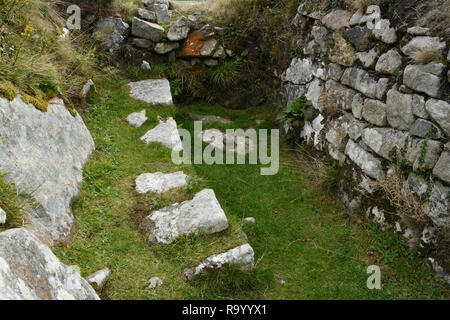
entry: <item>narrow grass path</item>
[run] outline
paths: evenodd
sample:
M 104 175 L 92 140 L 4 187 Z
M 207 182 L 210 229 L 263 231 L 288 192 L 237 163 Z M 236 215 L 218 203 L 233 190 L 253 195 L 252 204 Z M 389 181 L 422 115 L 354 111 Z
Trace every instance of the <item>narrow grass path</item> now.
M 169 149 L 157 144 L 144 145 L 138 138 L 157 124 L 157 116 L 175 116 L 178 124 L 192 130 L 192 121 L 187 119 L 187 112 L 208 113 L 235 119 L 235 126 L 244 128 L 255 124 L 256 117 L 264 117 L 264 110 L 255 108 L 244 111 L 228 111 L 219 107 L 191 106 L 178 112 L 172 107 L 148 106 L 128 97 L 127 79 L 119 74 L 96 80 L 98 92 L 82 115 L 94 138 L 97 149 L 84 171 L 84 182 L 81 197 L 73 206 L 78 225 L 74 238 L 68 245 L 59 245 L 54 252 L 68 265 L 79 265 L 84 276 L 106 267 L 112 268 L 112 275 L 102 296 L 111 299 L 363 299 L 398 298 L 448 298 L 448 292 L 424 267 L 420 260 L 394 237 L 365 224 L 357 225 L 345 217 L 343 210 L 326 195 L 317 193 L 313 183 L 300 170 L 291 168 L 292 157 L 286 152 L 282 152 L 280 173 L 274 176 L 261 176 L 258 165 L 208 165 L 178 166 L 171 163 Z M 188 199 L 205 187 L 212 188 L 226 213 L 231 227 L 219 235 L 183 237 L 170 245 L 147 245 L 138 229 L 139 221 L 153 210 Z M 182 275 L 183 270 L 208 256 L 237 246 L 248 241 L 256 251 L 257 268 L 252 272 L 244 272 L 233 268 L 219 271 L 191 282 L 186 282 Z M 182 170 L 192 177 L 187 188 L 175 190 L 163 195 L 138 195 L 134 190 L 134 181 L 139 174 L 146 172 L 172 172 Z M 382 290 L 368 290 L 366 286 L 366 267 L 372 264 L 380 265 L 382 272 Z M 125 122 L 126 115 L 146 108 L 149 119 L 140 129 L 133 128 Z M 161 277 L 165 284 L 152 291 L 144 290 L 148 279 L 153 276 Z M 257 224 L 242 224 L 242 217 L 256 217 Z M 281 278 L 287 282 L 284 286 L 278 283 Z

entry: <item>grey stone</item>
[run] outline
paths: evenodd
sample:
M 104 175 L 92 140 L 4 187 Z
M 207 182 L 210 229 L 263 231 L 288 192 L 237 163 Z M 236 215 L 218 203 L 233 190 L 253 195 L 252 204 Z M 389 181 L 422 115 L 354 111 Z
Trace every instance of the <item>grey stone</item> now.
M 354 47 L 357 51 L 364 51 L 368 49 L 369 41 L 369 39 L 372 33 L 366 26 L 357 26 L 352 28 L 345 31 L 344 33 L 345 37 Z
M 364 100 L 361 94 L 357 93 L 353 98 L 351 106 L 352 110 L 352 114 L 353 114 L 355 118 L 360 119 L 362 118 L 362 112 L 364 104 Z
M 287 82 L 283 84 L 283 87 L 284 95 L 286 102 L 286 107 L 290 105 L 292 101 L 299 97 L 303 96 L 307 91 L 307 87 L 304 85 L 297 85 Z
M 340 110 L 351 110 L 352 106 L 353 99 L 356 93 L 354 90 L 348 88 L 337 82 L 333 80 L 330 80 L 325 83 L 325 89 L 324 91 L 326 95 L 326 100 L 336 108 Z
M 335 31 L 337 31 L 341 29 L 350 27 L 350 26 L 349 22 L 352 16 L 353 15 L 349 12 L 345 10 L 333 10 L 322 18 L 321 21 L 325 26 Z
M 424 50 L 436 50 L 442 52 L 446 46 L 446 42 L 441 42 L 438 37 L 419 36 L 415 37 L 404 46 L 400 49 L 404 54 L 412 58 L 416 52 Z
M 372 48 L 372 49 L 366 52 L 358 52 L 356 55 L 358 59 L 362 64 L 364 67 L 369 68 L 373 68 L 375 65 L 379 56 L 379 52 L 377 48 Z
M 136 82 L 131 82 L 128 84 L 131 88 L 130 93 L 131 97 L 151 104 L 169 105 L 173 104 L 169 81 L 165 79 L 150 79 Z
M 376 39 L 380 40 L 388 44 L 393 44 L 397 41 L 397 37 L 395 29 L 390 27 L 390 21 L 386 19 L 381 19 L 376 23 L 374 28 L 373 31 L 373 35 L 374 35 Z
M 411 144 L 412 146 L 412 153 L 417 155 L 412 165 L 415 171 L 423 169 L 428 170 L 433 169 L 439 158 L 441 151 L 441 144 L 439 141 L 431 140 L 423 140 L 413 139 Z
M 158 4 L 164 4 L 168 6 L 169 6 L 169 0 L 141 0 L 142 5 L 149 8 L 152 8 L 153 5 Z
M 433 175 L 440 179 L 448 184 L 450 183 L 450 151 L 446 151 L 442 152 L 433 170 Z
M 169 40 L 174 41 L 176 41 L 181 40 L 186 38 L 190 30 L 189 21 L 186 17 L 183 16 L 178 19 L 170 24 L 167 36 Z
M 427 71 L 431 70 L 427 66 L 419 65 L 408 65 L 404 71 L 403 79 L 403 83 L 410 88 L 416 91 L 424 93 L 437 99 L 440 95 L 441 82 L 442 78 Z
M 157 18 L 155 12 L 150 11 L 145 9 L 139 8 L 137 10 L 137 14 L 139 18 L 149 21 L 154 22 L 156 22 Z
M 286 74 L 283 80 L 299 85 L 308 83 L 313 80 L 313 64 L 310 59 L 306 59 L 294 58 L 291 62 L 290 67 L 286 70 Z
M 21 190 L 26 193 L 32 194 L 32 200 L 37 204 L 35 212 L 27 219 L 30 224 L 28 227 L 39 237 L 47 243 L 54 241 L 67 241 L 72 234 L 75 223 L 72 213 L 71 204 L 79 196 L 82 180 L 82 168 L 95 148 L 93 140 L 80 115 L 73 116 L 65 107 L 62 99 L 51 99 L 48 104 L 47 112 L 38 111 L 32 104 L 25 104 L 18 95 L 12 102 L 0 97 L 0 135 L 2 139 L 0 146 L 0 172 L 5 173 L 6 180 L 12 182 Z
M 205 59 L 204 62 L 205 65 L 209 67 L 213 67 L 218 65 L 218 60 L 214 59 Z
M 344 151 L 346 144 L 345 138 L 347 137 L 348 130 L 349 124 L 347 120 L 344 120 L 342 116 L 340 119 L 332 120 L 329 124 L 329 128 L 325 136 L 326 140 L 332 145 L 334 149 L 340 151 Z
M 429 121 L 422 119 L 416 119 L 409 132 L 412 135 L 424 138 L 428 137 L 432 139 L 440 139 L 441 137 L 441 130 L 433 123 Z
M 328 30 L 325 27 L 321 26 L 313 26 L 311 33 L 314 39 L 314 43 L 318 45 L 320 49 L 320 53 L 325 54 L 328 52 L 328 47 L 326 43 L 328 34 Z
M 330 49 L 330 53 L 328 54 L 328 58 L 330 62 L 337 63 L 344 66 L 351 67 L 354 63 L 356 59 L 356 53 L 354 48 L 351 43 L 344 38 L 340 33 L 334 32 L 330 41 L 332 44 L 332 48 Z
M 402 64 L 402 58 L 400 54 L 398 53 L 396 49 L 392 49 L 380 56 L 377 63 L 375 68 L 376 72 L 384 74 L 393 75 L 397 73 L 399 71 Z
M 321 80 L 317 79 L 313 80 L 308 86 L 308 89 L 306 95 L 305 95 L 309 101 L 310 100 L 313 105 L 314 108 L 320 111 L 324 110 L 323 109 L 323 103 L 322 103 L 320 98 L 322 95 L 323 89 L 323 85 Z
M 255 149 L 256 145 L 254 144 L 257 143 L 250 138 L 249 131 L 244 131 L 244 135 L 238 135 L 236 131 L 234 134 L 228 133 L 223 133 L 217 129 L 208 129 L 201 132 L 200 134 L 202 141 L 211 145 L 215 148 L 229 152 L 235 152 L 239 154 L 246 154 Z
M 6 223 L 6 217 L 7 219 L 6 213 L 0 206 L 0 225 L 2 225 Z
M 256 219 L 253 217 L 247 217 L 243 219 L 244 222 L 255 223 L 256 223 Z
M 157 42 L 161 40 L 163 36 L 164 32 L 164 28 L 157 24 L 150 22 L 134 17 L 132 23 L 132 32 L 131 30 L 132 35 L 138 37 L 153 41 L 153 42 Z
M 217 41 L 216 39 L 207 39 L 203 44 L 203 46 L 201 50 L 200 51 L 200 55 L 205 57 L 209 57 L 212 56 L 217 47 L 218 42 Z
M 377 179 L 381 178 L 384 174 L 382 168 L 381 161 L 374 156 L 370 153 L 366 151 L 360 146 L 352 140 L 350 139 L 347 144 L 345 151 L 345 154 L 358 166 L 362 169 L 362 171 L 370 177 Z
M 413 94 L 412 97 L 412 110 L 414 115 L 421 118 L 426 119 L 430 118 L 426 110 L 425 109 L 425 98 L 422 96 L 417 94 Z
M 100 270 L 86 277 L 86 280 L 98 291 L 102 291 L 105 285 L 108 280 L 111 273 L 111 271 L 108 267 L 104 269 Z
M 154 4 L 151 9 L 155 13 L 158 25 L 159 24 L 161 24 L 170 22 L 170 17 L 169 13 L 168 6 L 167 4 Z
M 340 81 L 345 85 L 349 86 L 354 89 L 362 93 L 370 98 L 375 98 L 377 94 L 377 82 L 370 76 L 368 72 L 362 69 L 356 68 L 348 68 L 344 73 Z
M 361 137 L 363 129 L 367 128 L 367 124 L 361 121 L 359 121 L 355 119 L 354 119 L 349 122 L 348 130 L 348 134 L 351 139 L 355 141 L 356 141 Z
M 94 83 L 90 78 L 83 87 L 80 93 L 80 94 L 82 97 L 86 97 L 90 90 L 93 85 L 95 89 L 95 87 Z
M 158 194 L 164 193 L 174 188 L 186 186 L 187 184 L 188 176 L 181 171 L 173 173 L 165 174 L 161 172 L 151 173 L 145 173 L 140 175 L 136 180 L 136 191 L 141 194 L 144 194 L 150 192 Z
M 425 210 L 425 214 L 430 217 L 433 222 L 436 226 L 447 228 L 450 222 L 450 211 L 448 210 L 450 198 L 450 188 L 444 185 L 439 181 L 435 181 L 434 186 L 431 192 L 431 195 L 427 203 L 427 207 Z M 449 171 L 448 169 L 449 163 L 447 162 L 447 168 L 441 166 L 439 170 L 443 169 L 447 171 L 440 172 L 446 176 L 442 176 L 447 179 L 447 184 L 449 177 Z M 449 160 L 447 154 L 447 160 Z
M 92 287 L 76 272 L 62 263 L 58 259 L 47 246 L 42 243 L 38 238 L 29 231 L 20 227 L 19 229 L 11 229 L 0 233 L 0 278 L 1 282 L 0 291 L 0 300 L 99 300 L 98 296 Z
M 128 34 L 129 29 L 129 25 L 117 17 L 107 17 L 99 21 L 97 25 L 96 32 L 99 36 L 100 40 L 103 42 L 107 49 L 111 52 L 117 51 L 121 46 L 123 42 Z
M 388 91 L 386 103 L 387 107 L 387 120 L 390 126 L 402 130 L 409 130 L 414 122 L 415 120 L 412 109 L 412 95 L 405 94 L 399 93 L 395 88 Z
M 430 30 L 429 28 L 419 27 L 420 26 L 415 26 L 407 29 L 407 33 L 411 35 L 418 36 L 425 36 L 429 34 Z
M 364 12 L 360 9 L 353 14 L 349 22 L 350 27 L 351 26 L 354 26 L 360 24 L 361 21 L 364 16 Z
M 328 66 L 328 78 L 335 81 L 340 81 L 342 75 L 344 71 L 344 69 L 338 64 L 334 63 L 330 63 Z
M 153 42 L 151 40 L 139 38 L 133 38 L 132 40 L 132 44 L 137 47 L 140 48 L 145 49 L 149 49 L 153 46 Z
M 389 87 L 389 79 L 387 78 L 380 78 L 376 84 L 376 98 L 380 100 L 384 100 L 385 97 Z
M 147 61 L 143 60 L 141 65 L 141 69 L 146 72 L 149 73 L 151 73 L 152 70 L 150 65 Z
M 146 115 L 146 111 L 145 109 L 139 112 L 135 112 L 129 115 L 126 120 L 127 120 L 128 123 L 134 127 L 138 128 L 139 127 L 148 119 Z
M 380 101 L 371 99 L 366 99 L 362 110 L 362 117 L 370 123 L 379 126 L 384 126 L 387 124 L 386 105 Z
M 142 221 L 141 228 L 146 234 L 150 243 L 169 244 L 176 240 L 177 236 L 200 232 L 207 234 L 217 233 L 227 229 L 229 225 L 225 214 L 216 198 L 213 190 L 209 189 L 205 189 L 195 195 L 194 199 L 174 204 L 168 207 L 153 212 Z
M 154 51 L 158 54 L 162 55 L 170 52 L 180 47 L 178 42 L 162 42 L 155 45 Z
M 447 136 L 450 136 L 450 105 L 447 101 L 433 99 L 429 99 L 425 104 L 425 108 L 432 120 L 436 121 L 443 130 Z
M 148 280 L 148 285 L 146 289 L 147 290 L 152 290 L 159 286 L 160 286 L 164 283 L 163 280 L 157 277 L 153 277 Z
M 239 265 L 243 270 L 250 269 L 254 268 L 254 252 L 252 247 L 248 243 L 235 248 L 223 253 L 213 255 L 209 257 L 195 267 L 185 269 L 184 272 L 185 277 L 189 280 L 197 276 L 206 274 L 208 270 L 215 269 L 219 269 L 227 265 Z
M 183 150 L 182 142 L 178 132 L 177 125 L 174 119 L 170 117 L 167 120 L 159 119 L 159 124 L 154 128 L 146 132 L 145 135 L 140 138 L 140 140 L 147 144 L 154 142 L 158 142 L 162 144 L 168 148 L 174 151 L 179 151 Z

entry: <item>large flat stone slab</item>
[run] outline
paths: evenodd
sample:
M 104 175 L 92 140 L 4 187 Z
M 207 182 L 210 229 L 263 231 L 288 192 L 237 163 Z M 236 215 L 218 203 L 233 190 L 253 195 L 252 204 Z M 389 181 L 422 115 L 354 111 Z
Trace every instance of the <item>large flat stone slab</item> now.
M 92 287 L 76 272 L 69 267 L 60 262 L 58 258 L 35 236 L 29 231 L 20 227 L 19 229 L 11 229 L 4 232 L 0 233 L 0 300 L 99 300 L 98 296 Z
M 215 269 L 219 269 L 227 265 L 240 265 L 242 270 L 251 269 L 254 267 L 254 251 L 252 247 L 248 244 L 244 244 L 236 248 L 234 248 L 223 253 L 213 255 L 207 258 L 202 262 L 198 265 L 192 268 L 185 269 L 184 273 L 185 277 L 189 280 L 197 276 L 206 274 L 210 270 Z
M 22 191 L 33 194 L 33 200 L 39 205 L 35 212 L 27 219 L 33 232 L 46 242 L 59 241 L 67 241 L 71 236 L 75 223 L 71 208 L 71 204 L 79 195 L 82 179 L 82 168 L 95 148 L 93 140 L 82 119 L 78 114 L 74 117 L 65 107 L 61 99 L 53 99 L 49 102 L 47 112 L 42 112 L 36 109 L 33 105 L 24 103 L 18 95 L 12 102 L 0 97 L 0 135 L 2 139 L 0 146 L 0 172 L 6 173 L 6 179 L 14 183 Z
M 168 191 L 171 189 L 178 187 L 186 186 L 188 177 L 187 175 L 180 171 L 173 173 L 165 174 L 160 172 L 152 173 L 145 173 L 140 175 L 136 180 L 136 191 L 142 194 L 150 192 L 160 194 Z
M 205 189 L 195 195 L 193 199 L 180 203 L 176 203 L 168 207 L 153 212 L 142 221 L 141 228 L 146 234 L 150 243 L 168 244 L 174 242 L 178 236 L 199 232 L 206 234 L 213 234 L 227 229 L 229 225 L 225 214 L 216 198 L 213 189 Z
M 147 144 L 154 142 L 158 142 L 175 151 L 181 151 L 183 148 L 181 139 L 178 132 L 177 125 L 174 119 L 170 117 L 166 120 L 159 118 L 159 124 L 154 128 L 150 130 L 143 136 L 139 139 Z
M 133 98 L 152 104 L 169 105 L 173 104 L 169 81 L 165 79 L 149 79 L 136 82 L 132 82 L 128 84 L 131 89 L 130 94 Z

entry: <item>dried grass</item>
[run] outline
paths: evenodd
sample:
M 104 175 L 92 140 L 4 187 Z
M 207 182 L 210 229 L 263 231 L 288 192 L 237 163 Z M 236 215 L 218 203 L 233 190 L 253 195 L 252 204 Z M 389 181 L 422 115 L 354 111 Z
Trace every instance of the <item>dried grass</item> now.
M 413 53 L 412 58 L 415 63 L 416 64 L 420 64 L 422 65 L 427 64 L 434 61 L 438 61 L 441 57 L 441 52 L 440 50 L 426 49 L 422 49 Z

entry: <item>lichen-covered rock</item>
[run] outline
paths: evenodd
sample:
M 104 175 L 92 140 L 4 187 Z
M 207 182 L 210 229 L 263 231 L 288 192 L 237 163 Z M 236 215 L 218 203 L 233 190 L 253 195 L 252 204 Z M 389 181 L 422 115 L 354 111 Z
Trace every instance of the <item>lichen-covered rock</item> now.
M 327 74 L 329 79 L 336 81 L 340 81 L 342 75 L 344 71 L 344 70 L 340 65 L 335 63 L 332 63 L 328 65 L 328 72 Z
M 7 219 L 6 213 L 0 206 L 0 225 L 2 225 L 6 223 L 6 217 Z
M 213 190 L 209 189 L 206 189 L 196 194 L 192 200 L 185 201 L 181 203 L 176 203 L 168 207 L 153 212 L 143 220 L 140 227 L 146 234 L 150 243 L 170 244 L 179 236 L 198 232 L 208 234 L 220 232 L 228 228 L 228 222 L 224 212 L 216 198 Z
M 162 55 L 170 52 L 180 47 L 178 42 L 162 42 L 155 45 L 154 51 L 158 54 Z
M 340 64 L 347 67 L 351 67 L 354 63 L 356 59 L 355 53 L 356 53 L 351 43 L 348 42 L 343 36 L 338 33 L 334 33 L 332 39 L 333 46 L 330 50 L 329 59 L 331 62 Z
M 203 45 L 200 51 L 200 55 L 205 57 L 209 57 L 212 56 L 217 47 L 218 41 L 215 39 L 208 39 L 203 42 Z
M 370 98 L 376 98 L 377 92 L 377 82 L 370 76 L 368 72 L 362 69 L 356 68 L 348 68 L 344 73 L 340 81 L 345 85 L 349 86 L 354 89 L 362 93 Z
M 29 231 L 20 227 L 19 229 L 11 229 L 0 233 L 0 300 L 100 300 L 93 288 L 76 272 L 69 267 L 60 262 L 47 246 L 46 246 L 34 235 Z
M 12 102 L 0 97 L 0 135 L 2 139 L 0 146 L 0 172 L 6 173 L 6 179 L 12 182 L 22 190 L 33 194 L 33 199 L 38 205 L 37 209 L 27 220 L 31 224 L 30 228 L 42 239 L 49 242 L 56 241 L 67 241 L 71 236 L 75 223 L 72 213 L 71 204 L 79 195 L 82 179 L 82 168 L 94 150 L 94 142 L 82 119 L 77 113 L 75 117 L 65 108 L 62 99 L 52 99 L 48 104 L 47 112 L 42 112 L 36 109 L 34 105 L 24 103 L 18 95 Z
M 414 94 L 412 96 L 412 110 L 414 115 L 420 118 L 427 119 L 429 119 L 429 116 L 425 108 L 425 99 L 422 95 Z
M 354 47 L 357 51 L 366 51 L 368 48 L 370 42 L 369 40 L 372 33 L 371 29 L 370 31 L 366 26 L 357 26 L 347 30 L 344 32 L 346 39 L 351 42 Z
M 158 25 L 159 24 L 161 24 L 170 22 L 170 18 L 169 7 L 167 4 L 160 3 L 162 4 L 154 4 L 152 7 L 153 12 L 155 12 L 156 17 Z
M 429 121 L 422 119 L 416 119 L 409 132 L 412 135 L 424 138 L 439 139 L 441 138 L 441 131 L 435 124 L 430 121 Z
M 425 108 L 428 113 L 433 120 L 436 121 L 446 134 L 446 135 L 450 137 L 450 104 L 446 101 L 434 99 L 430 99 L 425 103 Z
M 335 31 L 337 31 L 341 29 L 350 27 L 349 22 L 350 18 L 353 17 L 351 13 L 345 10 L 333 10 L 322 18 L 321 21 L 324 25 L 331 29 Z
M 157 18 L 155 12 L 140 8 L 139 7 L 136 11 L 139 18 L 152 22 L 156 22 L 157 20 Z
M 108 280 L 111 273 L 111 271 L 108 267 L 104 269 L 100 270 L 86 277 L 86 280 L 98 291 L 102 291 L 105 285 Z
M 189 20 L 185 17 L 183 16 L 178 19 L 170 24 L 167 36 L 170 41 L 178 41 L 186 38 L 189 32 L 190 27 L 189 22 Z
M 134 36 L 145 39 L 150 40 L 154 42 L 158 42 L 162 39 L 164 32 L 164 28 L 157 24 L 150 22 L 134 17 L 132 23 L 132 27 L 131 34 Z
M 392 49 L 380 56 L 377 63 L 375 68 L 376 72 L 384 74 L 393 75 L 397 73 L 399 71 L 402 64 L 402 58 L 401 56 L 396 49 Z
M 131 97 L 151 104 L 171 105 L 173 103 L 169 81 L 165 79 L 149 79 L 136 82 L 131 82 L 128 84 L 131 89 L 130 93 Z
M 362 110 L 362 115 L 364 119 L 368 121 L 368 122 L 378 126 L 385 126 L 387 123 L 386 109 L 386 104 L 382 103 L 381 101 L 370 99 L 366 99 Z
M 416 91 L 428 94 L 430 96 L 435 98 L 439 98 L 441 91 L 442 78 L 440 76 L 444 68 L 442 64 L 430 63 L 426 65 L 409 65 L 405 68 L 403 78 L 403 83 L 410 88 Z
M 337 82 L 333 80 L 330 80 L 325 83 L 325 96 L 327 103 L 328 103 L 339 110 L 351 110 L 352 106 L 353 99 L 356 93 L 354 90 L 348 88 Z
M 129 29 L 129 25 L 117 17 L 107 17 L 99 21 L 97 25 L 97 33 L 100 39 L 105 45 L 107 49 L 111 52 L 117 51 L 121 46 L 123 42 L 128 34 Z
M 307 87 L 306 98 L 311 101 L 313 107 L 321 112 L 322 112 L 324 106 L 320 98 L 322 96 L 323 90 L 323 86 L 324 88 L 322 81 L 318 79 L 316 79 L 307 85 Z
M 128 123 L 134 127 L 138 128 L 139 127 L 148 119 L 146 116 L 146 110 L 144 109 L 143 111 L 131 113 L 126 119 Z
M 412 109 L 412 95 L 404 94 L 400 93 L 395 89 L 388 90 L 386 103 L 387 107 L 386 111 L 387 113 L 387 120 L 391 127 L 402 130 L 409 130 L 414 122 L 415 120 Z
M 239 265 L 243 270 L 250 269 L 254 268 L 254 252 L 252 247 L 248 243 L 235 248 L 223 253 L 213 255 L 209 257 L 195 267 L 185 269 L 184 273 L 185 277 L 189 280 L 197 276 L 206 274 L 208 270 L 215 269 L 219 269 L 227 265 Z
M 433 51 L 436 50 L 442 52 L 446 46 L 446 42 L 441 42 L 438 37 L 419 36 L 415 37 L 404 46 L 400 49 L 404 54 L 412 58 L 416 52 L 420 51 L 429 50 Z
M 163 280 L 158 277 L 153 277 L 149 279 L 147 285 L 148 283 L 146 290 L 152 290 L 159 286 L 163 285 Z
M 364 99 L 361 94 L 357 93 L 353 98 L 351 106 L 353 116 L 358 119 L 361 119 L 362 117 L 362 112 L 364 105 Z
M 170 117 L 167 120 L 159 119 L 159 124 L 154 128 L 146 132 L 140 139 L 147 144 L 154 142 L 158 142 L 162 144 L 170 149 L 174 151 L 179 151 L 183 150 L 182 142 L 178 132 L 177 125 L 174 119 Z
M 140 175 L 136 180 L 136 191 L 142 194 L 150 192 L 154 193 L 161 194 L 170 190 L 171 189 L 179 187 L 186 186 L 187 182 L 188 176 L 181 171 L 173 173 L 165 174 L 160 172 L 152 173 L 145 173 Z
M 362 171 L 370 177 L 377 179 L 381 178 L 384 174 L 382 168 L 381 161 L 374 156 L 370 153 L 365 150 L 360 146 L 352 140 L 350 139 L 347 144 L 345 151 L 345 154 L 358 166 L 362 169 Z

